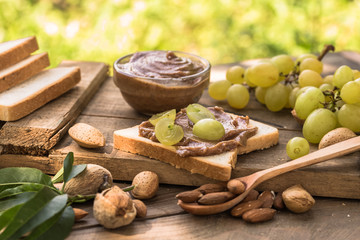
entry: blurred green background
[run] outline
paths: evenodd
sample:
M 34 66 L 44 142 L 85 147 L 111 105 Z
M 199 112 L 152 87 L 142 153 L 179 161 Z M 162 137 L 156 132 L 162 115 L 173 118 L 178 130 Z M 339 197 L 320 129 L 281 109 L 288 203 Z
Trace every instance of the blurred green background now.
M 334 44 L 337 51 L 346 50 L 360 51 L 360 1 L 336 0 L 317 1 L 307 0 L 300 1 L 272 0 L 253 1 L 249 0 L 148 0 L 0 0 L 0 42 L 33 35 L 37 36 L 41 51 L 49 51 L 52 67 L 65 59 L 77 60 L 100 61 L 111 64 L 120 56 L 137 51 L 158 49 L 187 51 L 203 56 L 213 64 L 226 63 L 261 57 L 268 57 L 283 53 L 287 53 L 294 56 L 310 52 L 320 52 L 324 44 Z

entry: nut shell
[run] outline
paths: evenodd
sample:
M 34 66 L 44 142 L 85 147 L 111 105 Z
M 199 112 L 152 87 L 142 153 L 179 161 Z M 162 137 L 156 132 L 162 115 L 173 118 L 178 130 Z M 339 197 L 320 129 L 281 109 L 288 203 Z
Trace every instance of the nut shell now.
M 77 176 L 66 183 L 64 190 L 69 196 L 84 195 L 88 195 L 95 194 L 107 187 L 110 187 L 113 183 L 113 179 L 111 174 L 108 170 L 101 166 L 94 164 L 87 164 L 87 168 L 81 173 Z
M 127 225 L 131 223 L 135 219 L 137 212 L 131 197 L 117 186 L 113 186 L 112 188 L 105 190 L 101 193 L 96 194 L 93 207 L 93 213 L 96 220 L 102 225 L 106 228 L 112 229 Z
M 133 180 L 131 184 L 135 186 L 134 188 L 131 192 L 134 197 L 140 199 L 149 199 L 155 196 L 157 191 L 159 187 L 159 179 L 157 174 L 153 172 L 149 171 L 143 171 L 136 175 Z
M 337 128 L 331 131 L 324 135 L 319 144 L 318 148 L 321 149 L 331 145 L 339 142 L 344 141 L 351 138 L 356 137 L 356 134 L 351 130 L 347 128 L 341 127 L 342 128 Z
M 76 124 L 70 128 L 68 132 L 71 138 L 79 145 L 86 148 L 97 148 L 105 146 L 105 138 L 104 136 L 99 130 L 92 126 L 88 124 L 82 123 L 78 123 Z
M 313 197 L 300 185 L 295 185 L 287 189 L 282 193 L 282 197 L 286 207 L 291 211 L 295 213 L 302 213 L 306 212 L 311 209 L 311 208 L 315 203 L 315 201 Z

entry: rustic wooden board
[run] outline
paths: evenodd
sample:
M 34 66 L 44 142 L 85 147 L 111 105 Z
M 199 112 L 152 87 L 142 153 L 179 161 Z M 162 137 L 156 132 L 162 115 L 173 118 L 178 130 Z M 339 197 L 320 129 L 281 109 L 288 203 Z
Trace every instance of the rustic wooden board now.
M 43 155 L 47 155 L 49 150 L 58 142 L 79 115 L 100 86 L 107 77 L 108 68 L 104 63 L 90 62 L 63 61 L 59 66 L 79 66 L 81 70 L 81 80 L 78 85 L 60 97 L 50 102 L 31 114 L 24 118 L 14 122 L 6 122 L 2 127 L 0 131 L 0 144 L 3 153 L 18 154 Z
M 150 170 L 158 173 L 161 183 L 181 185 L 198 185 L 213 181 L 203 176 L 193 174 L 181 169 L 177 169 L 167 164 L 144 157 L 113 150 L 112 135 L 114 130 L 130 127 L 139 123 L 148 117 L 138 113 L 126 104 L 111 78 L 108 78 L 88 105 L 83 111 L 77 122 L 89 123 L 102 131 L 106 138 L 106 146 L 100 149 L 92 150 L 81 148 L 66 134 L 50 153 L 48 158 L 35 159 L 30 156 L 14 155 L 9 154 L 0 156 L 4 161 L 0 161 L 0 167 L 17 166 L 34 166 L 50 174 L 54 174 L 61 167 L 65 155 L 70 151 L 74 151 L 76 164 L 85 163 L 95 163 L 110 169 L 115 179 L 129 181 L 139 172 L 145 170 Z M 360 152 L 339 158 L 282 175 L 266 182 L 258 187 L 259 190 L 269 189 L 276 191 L 281 191 L 292 184 L 302 184 L 312 194 L 316 196 L 338 197 L 360 199 L 360 194 L 358 190 L 360 186 Z M 268 150 L 254 152 L 238 157 L 238 162 L 232 174 L 233 177 L 242 176 L 289 161 L 285 151 L 285 145 L 290 138 L 301 135 L 300 127 L 292 118 L 288 109 L 277 113 L 272 113 L 253 99 L 247 108 L 239 111 L 229 108 L 226 103 L 212 100 L 205 91 L 200 103 L 207 105 L 222 105 L 226 110 L 240 114 L 248 115 L 252 118 L 278 127 L 280 134 L 280 144 Z M 354 68 L 360 69 L 360 55 L 352 52 L 331 54 L 325 58 L 325 68 L 328 73 L 343 64 L 347 64 Z M 225 75 L 226 66 L 213 67 L 212 75 L 220 78 Z M 316 146 L 312 146 L 311 151 L 315 151 Z

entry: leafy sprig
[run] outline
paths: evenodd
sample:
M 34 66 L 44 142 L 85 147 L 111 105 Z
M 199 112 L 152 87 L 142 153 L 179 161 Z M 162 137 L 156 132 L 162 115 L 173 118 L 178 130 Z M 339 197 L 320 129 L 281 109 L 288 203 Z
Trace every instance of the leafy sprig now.
M 94 196 L 78 196 L 71 198 L 64 192 L 64 188 L 67 182 L 78 175 L 86 169 L 86 164 L 73 166 L 74 156 L 70 151 L 65 158 L 63 166 L 52 180 L 50 176 L 43 173 L 39 169 L 21 167 L 0 169 L 0 240 L 5 239 L 17 239 L 21 237 L 25 239 L 63 239 L 68 236 L 74 223 L 74 213 L 70 204 L 77 201 L 79 202 L 94 198 Z M 61 190 L 57 189 L 53 183 L 64 182 L 63 186 Z

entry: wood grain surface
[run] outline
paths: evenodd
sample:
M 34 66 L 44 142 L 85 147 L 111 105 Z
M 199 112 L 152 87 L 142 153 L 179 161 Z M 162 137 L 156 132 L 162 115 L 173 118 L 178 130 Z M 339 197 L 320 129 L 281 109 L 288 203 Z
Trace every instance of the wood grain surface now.
M 96 92 L 105 79 L 106 79 L 108 68 L 104 63 L 64 61 L 59 66 L 64 67 L 79 66 L 81 71 L 81 81 L 73 88 L 58 98 L 50 102 L 26 117 L 14 122 L 6 122 L 0 130 L 0 146 L 3 154 L 16 154 L 39 155 L 47 155 L 49 151 L 64 135 Z

